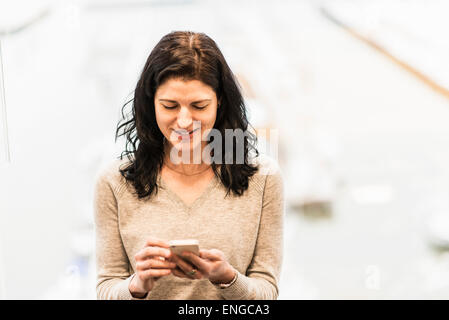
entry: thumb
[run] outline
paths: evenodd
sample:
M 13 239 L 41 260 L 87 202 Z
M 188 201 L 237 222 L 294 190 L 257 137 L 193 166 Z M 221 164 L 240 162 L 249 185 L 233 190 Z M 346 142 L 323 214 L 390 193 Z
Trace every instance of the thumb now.
M 200 257 L 206 259 L 213 261 L 220 260 L 221 260 L 221 257 L 216 253 L 212 250 L 206 250 L 202 249 L 204 250 L 200 250 Z

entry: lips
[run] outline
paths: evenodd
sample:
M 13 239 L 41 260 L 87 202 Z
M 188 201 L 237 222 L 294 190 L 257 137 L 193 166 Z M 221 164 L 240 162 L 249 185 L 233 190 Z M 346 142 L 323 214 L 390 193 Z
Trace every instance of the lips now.
M 198 128 L 191 131 L 183 130 L 174 130 L 176 134 L 177 133 L 179 135 L 183 136 L 187 135 L 191 135 L 194 132 L 198 130 Z

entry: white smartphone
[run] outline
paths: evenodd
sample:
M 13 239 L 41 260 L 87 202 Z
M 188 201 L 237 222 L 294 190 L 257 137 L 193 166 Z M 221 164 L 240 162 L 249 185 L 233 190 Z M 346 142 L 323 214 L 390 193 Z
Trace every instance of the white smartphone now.
M 199 255 L 199 244 L 198 240 L 190 239 L 186 239 L 184 240 L 173 240 L 169 241 L 169 244 L 171 252 L 177 255 L 181 256 L 182 252 L 186 251 L 191 252 L 196 255 Z

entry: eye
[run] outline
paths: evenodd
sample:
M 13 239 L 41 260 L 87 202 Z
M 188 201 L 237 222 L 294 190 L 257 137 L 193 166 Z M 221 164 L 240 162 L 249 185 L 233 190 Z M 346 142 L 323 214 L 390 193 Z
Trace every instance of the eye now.
M 162 104 L 163 107 L 170 110 L 173 109 L 174 109 L 178 106 L 167 106 Z
M 193 106 L 194 108 L 198 110 L 204 109 L 208 106 L 207 105 L 203 106 L 199 107 L 201 106 Z

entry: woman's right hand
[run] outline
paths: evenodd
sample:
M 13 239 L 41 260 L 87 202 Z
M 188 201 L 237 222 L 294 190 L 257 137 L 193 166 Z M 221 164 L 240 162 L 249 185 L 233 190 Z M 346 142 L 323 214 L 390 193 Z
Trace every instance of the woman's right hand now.
M 158 239 L 152 238 L 147 241 L 145 245 L 135 256 L 136 272 L 129 285 L 129 290 L 134 297 L 143 298 L 154 287 L 154 283 L 161 277 L 169 275 L 176 266 L 177 265 L 173 262 L 167 260 L 171 258 L 171 253 L 168 243 Z

